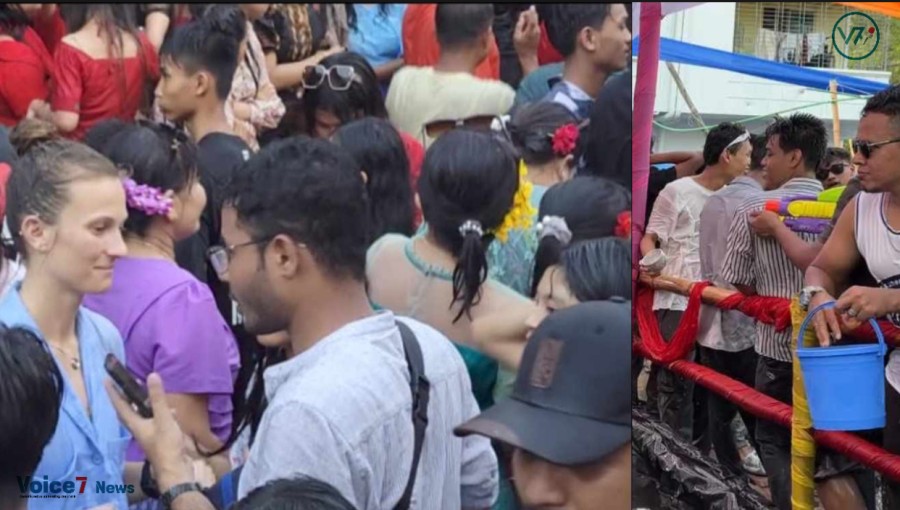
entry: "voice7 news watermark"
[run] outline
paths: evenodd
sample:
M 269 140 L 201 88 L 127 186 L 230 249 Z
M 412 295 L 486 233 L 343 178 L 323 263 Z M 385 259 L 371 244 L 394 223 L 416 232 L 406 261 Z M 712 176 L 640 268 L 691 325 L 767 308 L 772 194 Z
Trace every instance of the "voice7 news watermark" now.
M 91 486 L 87 477 L 77 476 L 72 480 L 59 481 L 55 480 L 51 481 L 46 475 L 41 479 L 36 479 L 30 476 L 26 477 L 16 476 L 21 498 L 32 499 L 73 499 L 93 488 L 96 494 L 134 494 L 134 485 L 128 484 L 111 484 L 104 481 L 97 481 Z

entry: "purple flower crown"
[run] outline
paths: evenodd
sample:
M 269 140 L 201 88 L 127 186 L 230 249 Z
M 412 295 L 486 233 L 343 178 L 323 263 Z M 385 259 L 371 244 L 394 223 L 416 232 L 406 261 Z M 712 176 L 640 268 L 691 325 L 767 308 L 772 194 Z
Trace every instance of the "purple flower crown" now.
M 168 197 L 159 189 L 148 185 L 138 184 L 132 178 L 124 178 L 123 185 L 125 190 L 127 206 L 151 216 L 157 215 L 164 216 L 168 214 L 173 205 L 172 199 Z

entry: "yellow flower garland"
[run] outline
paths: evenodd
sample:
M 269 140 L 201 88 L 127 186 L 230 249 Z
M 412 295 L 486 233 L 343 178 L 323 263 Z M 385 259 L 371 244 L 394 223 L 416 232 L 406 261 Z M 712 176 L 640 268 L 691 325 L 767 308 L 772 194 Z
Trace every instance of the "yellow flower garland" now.
M 520 160 L 518 169 L 519 177 L 519 186 L 514 198 L 513 206 L 508 212 L 500 226 L 494 230 L 494 237 L 504 244 L 508 239 L 510 230 L 524 230 L 530 228 L 533 224 L 533 219 L 537 212 L 531 203 L 531 198 L 533 187 L 531 183 L 527 178 L 527 169 L 524 160 Z

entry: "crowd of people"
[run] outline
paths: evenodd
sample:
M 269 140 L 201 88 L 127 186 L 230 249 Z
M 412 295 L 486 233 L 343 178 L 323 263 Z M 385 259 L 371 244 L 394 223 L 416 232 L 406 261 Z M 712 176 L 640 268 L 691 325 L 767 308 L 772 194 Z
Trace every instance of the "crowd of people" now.
M 898 325 L 896 289 L 900 267 L 896 237 L 900 227 L 898 178 L 891 165 L 899 155 L 900 87 L 892 86 L 867 99 L 851 149 L 828 147 L 825 124 L 806 112 L 775 119 L 762 134 L 752 134 L 739 124 L 722 123 L 709 130 L 702 152 L 653 154 L 651 161 L 672 163 L 675 167 L 652 174 L 649 220 L 641 243 L 640 270 L 649 278 L 667 274 L 693 281 L 707 281 L 724 289 L 737 289 L 744 294 L 792 299 L 798 295 L 801 309 L 810 313 L 824 303 L 836 301 L 835 308 L 816 312 L 813 321 L 818 342 L 823 346 L 859 341 L 844 333 L 872 317 L 886 318 Z M 791 508 L 791 430 L 739 410 L 734 404 L 711 392 L 700 392 L 691 381 L 653 365 L 646 388 L 646 412 L 657 417 L 681 438 L 692 443 L 704 454 L 712 454 L 732 476 L 766 475 L 773 505 L 782 510 Z M 791 328 L 781 329 L 753 320 L 739 311 L 723 311 L 705 304 L 699 315 L 697 346 L 688 357 L 782 402 L 792 404 L 795 376 L 792 364 Z M 826 448 L 818 448 L 815 478 L 819 500 L 825 508 L 876 508 L 876 485 L 873 471 Z M 886 369 L 886 424 L 885 429 L 858 433 L 895 454 L 900 453 L 897 437 L 900 397 L 896 354 L 891 354 Z M 766 203 L 800 198 L 836 202 L 833 217 L 801 228 L 783 218 Z M 688 297 L 656 290 L 653 305 L 664 340 L 671 341 L 687 308 Z M 900 485 L 884 478 L 884 508 L 900 508 Z M 733 432 L 732 423 L 738 414 L 747 432 L 745 442 Z M 644 367 L 641 359 L 633 364 L 633 382 Z M 821 195 L 827 189 L 832 198 Z
M 630 503 L 631 404 L 625 394 L 631 350 L 630 4 L 1 4 L 0 9 L 0 214 L 4 219 L 0 293 L 0 509 L 444 509 L 595 508 L 626 509 Z M 109 377 L 118 362 L 137 386 Z

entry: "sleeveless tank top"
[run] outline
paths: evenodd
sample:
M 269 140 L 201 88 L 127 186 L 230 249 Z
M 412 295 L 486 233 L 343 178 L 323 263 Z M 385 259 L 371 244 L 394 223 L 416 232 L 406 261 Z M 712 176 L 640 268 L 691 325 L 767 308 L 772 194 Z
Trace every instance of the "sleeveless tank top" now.
M 872 193 L 860 192 L 857 196 L 856 219 L 854 227 L 854 235 L 859 253 L 865 258 L 869 271 L 881 288 L 900 289 L 900 231 L 890 228 L 885 213 L 888 195 L 884 193 Z M 886 369 L 886 378 L 895 391 L 900 391 L 900 348 L 891 353 Z M 900 313 L 891 313 L 886 317 L 894 325 L 900 327 Z

